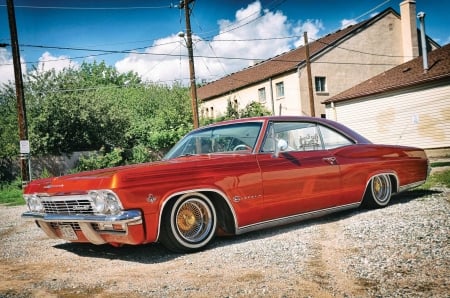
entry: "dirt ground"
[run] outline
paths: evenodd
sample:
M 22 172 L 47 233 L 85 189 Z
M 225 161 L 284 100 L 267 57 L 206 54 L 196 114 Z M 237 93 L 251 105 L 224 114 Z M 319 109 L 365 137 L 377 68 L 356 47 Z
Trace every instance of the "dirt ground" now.
M 19 217 L 26 207 L 10 207 L 0 206 L 0 297 L 175 297 L 363 297 L 384 296 L 447 297 L 450 292 L 448 244 L 449 238 L 444 238 L 449 228 L 448 208 L 441 214 L 442 218 L 433 218 L 434 209 L 424 213 L 426 208 L 448 202 L 448 193 L 433 192 L 432 199 L 429 194 L 416 193 L 398 198 L 392 206 L 378 210 L 357 210 L 336 214 L 324 219 L 317 219 L 278 228 L 231 237 L 218 238 L 204 251 L 192 254 L 172 254 L 159 244 L 153 244 L 116 248 L 106 245 L 78 244 L 49 239 L 31 222 L 24 221 Z M 423 246 L 417 246 L 414 257 L 408 257 L 412 252 L 401 252 L 405 245 L 411 247 L 417 244 L 417 238 L 409 240 L 412 236 L 396 234 L 402 232 L 393 224 L 401 217 L 405 225 L 411 225 L 419 237 L 430 237 Z M 416 215 L 423 219 L 424 227 L 434 220 L 444 224 L 443 238 L 418 229 Z M 383 251 L 378 251 L 370 260 L 366 254 L 381 245 Z M 401 272 L 402 260 L 411 260 L 411 266 Z M 434 278 L 423 277 L 424 272 L 434 269 Z M 389 263 L 394 254 L 405 257 Z M 444 256 L 435 257 L 437 251 L 441 255 L 443 250 Z M 367 224 L 374 224 L 373 228 L 367 229 Z M 383 238 L 375 238 L 383 233 Z

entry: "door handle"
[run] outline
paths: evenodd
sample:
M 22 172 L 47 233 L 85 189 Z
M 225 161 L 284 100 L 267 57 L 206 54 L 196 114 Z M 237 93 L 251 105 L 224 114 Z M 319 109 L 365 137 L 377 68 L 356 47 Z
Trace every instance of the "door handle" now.
M 324 161 L 330 164 L 331 165 L 336 165 L 337 163 L 337 161 L 335 157 L 327 157 L 323 158 L 323 160 Z

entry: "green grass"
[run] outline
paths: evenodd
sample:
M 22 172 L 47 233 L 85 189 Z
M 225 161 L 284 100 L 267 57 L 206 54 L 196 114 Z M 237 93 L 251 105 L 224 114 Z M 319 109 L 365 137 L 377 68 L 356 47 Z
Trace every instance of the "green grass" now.
M 0 204 L 5 204 L 9 206 L 21 205 L 25 204 L 25 202 L 22 196 L 21 179 L 17 179 L 10 184 L 0 185 Z
M 424 189 L 430 189 L 434 187 L 444 186 L 448 188 L 450 188 L 450 170 L 443 170 L 445 171 L 440 171 L 436 172 L 429 176 L 425 184 L 424 184 L 419 188 Z

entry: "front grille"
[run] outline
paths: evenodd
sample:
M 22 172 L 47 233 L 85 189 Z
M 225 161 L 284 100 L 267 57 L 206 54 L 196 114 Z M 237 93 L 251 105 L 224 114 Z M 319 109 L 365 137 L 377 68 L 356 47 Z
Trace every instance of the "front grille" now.
M 88 214 L 94 214 L 93 209 L 90 200 L 80 198 L 80 199 L 61 200 L 45 199 L 41 201 L 44 207 L 44 212 L 48 214 L 61 214 L 72 215 L 79 214 L 83 215 Z

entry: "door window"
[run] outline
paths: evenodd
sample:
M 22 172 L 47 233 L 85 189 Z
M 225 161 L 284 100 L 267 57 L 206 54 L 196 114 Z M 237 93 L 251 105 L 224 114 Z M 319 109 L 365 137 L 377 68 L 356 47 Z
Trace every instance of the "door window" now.
M 274 152 L 275 144 L 282 140 L 287 141 L 287 147 L 282 151 L 313 151 L 331 149 L 352 144 L 352 142 L 341 134 L 327 127 L 311 122 L 276 122 L 271 124 L 266 135 L 261 152 Z

